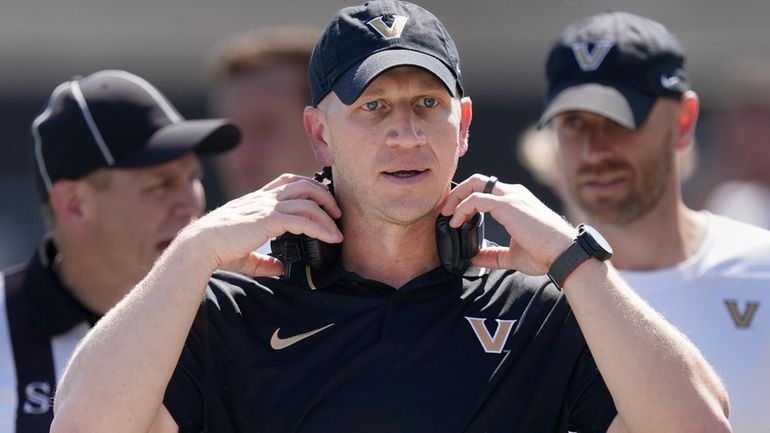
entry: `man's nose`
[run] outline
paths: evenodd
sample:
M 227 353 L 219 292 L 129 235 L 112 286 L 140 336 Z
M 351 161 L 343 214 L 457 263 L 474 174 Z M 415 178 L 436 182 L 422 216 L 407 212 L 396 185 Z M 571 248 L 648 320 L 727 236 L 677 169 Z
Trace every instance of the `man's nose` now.
M 205 203 L 205 198 L 201 181 L 197 178 L 180 186 L 173 203 L 171 211 L 174 218 L 191 220 L 202 215 Z
M 417 114 L 410 108 L 402 107 L 395 110 L 393 117 L 393 122 L 390 127 L 391 129 L 387 135 L 387 144 L 392 146 L 411 147 L 425 144 L 426 138 L 422 128 L 422 123 Z
M 610 138 L 602 127 L 596 127 L 589 130 L 587 134 L 584 135 L 581 143 L 580 144 L 580 156 L 584 161 L 591 162 L 597 162 L 612 155 L 612 143 Z

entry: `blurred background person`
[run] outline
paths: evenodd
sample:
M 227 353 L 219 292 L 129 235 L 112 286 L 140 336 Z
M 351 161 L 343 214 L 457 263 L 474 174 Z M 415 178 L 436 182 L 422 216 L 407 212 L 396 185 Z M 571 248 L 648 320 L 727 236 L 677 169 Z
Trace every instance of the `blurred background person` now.
M 310 148 L 304 131 L 302 112 L 310 103 L 310 93 L 307 75 L 309 59 L 321 30 L 307 27 L 285 26 L 259 28 L 231 36 L 213 49 L 210 58 L 210 108 L 215 116 L 231 119 L 241 129 L 243 137 L 239 148 L 215 159 L 217 173 L 226 199 L 232 199 L 260 188 L 281 174 L 286 172 L 309 176 L 320 169 Z
M 568 27 L 550 50 L 546 68 L 549 92 L 541 123 L 551 123 L 559 143 L 558 161 L 566 180 L 567 200 L 573 201 L 614 248 L 612 262 L 638 294 L 695 343 L 725 382 L 730 396 L 730 421 L 735 432 L 766 432 L 770 422 L 770 369 L 770 288 L 770 231 L 705 211 L 691 209 L 683 202 L 678 155 L 691 144 L 700 112 L 699 96 L 692 90 L 685 68 L 685 53 L 680 43 L 662 24 L 640 16 L 612 10 L 579 20 Z
M 29 164 L 20 164 L 27 149 L 29 119 L 33 118 L 51 89 L 62 80 L 85 70 L 98 70 L 106 65 L 136 72 L 162 89 L 186 118 L 206 117 L 209 104 L 205 53 L 234 31 L 256 27 L 295 24 L 317 28 L 326 24 L 330 8 L 340 6 L 329 1 L 258 2 L 242 0 L 227 3 L 166 0 L 141 8 L 116 0 L 74 1 L 27 0 L 4 2 L 0 16 L 0 55 L 9 60 L 0 71 L 0 129 L 3 133 L 0 164 L 0 269 L 27 259 L 46 227 L 39 213 Z M 732 9 L 727 20 L 723 0 L 680 0 L 676 2 L 643 2 L 631 0 L 599 0 L 531 2 L 523 10 L 518 2 L 453 2 L 426 0 L 419 3 L 445 18 L 463 57 L 462 73 L 468 92 L 474 96 L 474 120 L 471 133 L 472 147 L 458 165 L 458 180 L 478 172 L 494 174 L 504 182 L 523 183 L 548 204 L 558 203 L 552 192 L 534 182 L 514 157 L 514 144 L 525 127 L 537 120 L 543 98 L 542 61 L 555 36 L 552 31 L 594 11 L 616 8 L 630 10 L 642 15 L 666 17 L 666 24 L 675 29 L 691 54 L 687 68 L 703 99 L 701 126 L 708 126 L 718 84 L 720 65 L 739 55 L 752 54 L 770 57 L 770 34 L 767 30 L 770 2 L 763 0 L 749 0 Z M 207 170 L 204 180 L 209 203 L 221 203 L 216 177 Z M 698 137 L 703 156 L 711 146 L 702 127 Z M 499 229 L 500 243 L 507 243 L 506 232 Z M 488 220 L 487 234 L 493 237 L 493 221 Z M 204 163 L 206 170 L 214 164 Z
M 26 265 L 20 265 L 0 273 L 0 433 L 47 433 L 52 419 L 51 397 L 66 364 L 77 344 L 97 320 L 142 279 L 179 230 L 201 214 L 204 208 L 204 192 L 200 181 L 201 171 L 198 154 L 217 153 L 231 149 L 238 143 L 239 133 L 235 125 L 223 120 L 185 120 L 159 91 L 142 78 L 124 71 L 108 70 L 65 82 L 56 88 L 32 124 L 32 159 L 49 230 Z
M 561 168 L 557 163 L 558 142 L 555 132 L 550 128 L 539 128 L 535 124 L 528 127 L 519 137 L 516 148 L 516 153 L 519 163 L 530 172 L 536 181 L 550 188 L 559 199 L 559 210 L 574 226 L 586 222 L 586 218 L 581 210 L 573 201 L 565 199 L 567 192 L 566 180 Z
M 763 57 L 745 57 L 728 63 L 723 73 L 723 83 L 718 108 L 710 129 L 710 136 L 713 141 L 713 155 L 708 166 L 713 188 L 707 196 L 704 207 L 716 213 L 765 228 L 770 229 L 770 59 Z
M 558 162 L 558 138 L 552 128 L 539 128 L 536 123 L 526 128 L 520 135 L 516 145 L 516 153 L 519 163 L 532 174 L 535 180 L 545 186 L 549 187 L 558 198 L 559 202 L 555 204 L 567 219 L 575 225 L 589 221 L 586 216 L 576 202 L 567 198 L 568 191 L 566 181 L 562 167 Z M 690 179 L 696 168 L 698 161 L 698 157 L 696 143 L 694 138 L 690 145 L 677 155 L 679 170 L 679 177 L 682 182 Z

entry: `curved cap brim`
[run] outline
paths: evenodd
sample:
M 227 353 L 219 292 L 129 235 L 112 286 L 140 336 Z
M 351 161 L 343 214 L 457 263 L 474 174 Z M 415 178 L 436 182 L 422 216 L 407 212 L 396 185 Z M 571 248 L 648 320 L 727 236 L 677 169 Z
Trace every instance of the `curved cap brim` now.
M 168 125 L 157 131 L 148 141 L 146 146 L 136 151 L 119 161 L 115 166 L 128 167 L 138 167 L 155 165 L 170 161 L 179 157 L 188 152 L 193 151 L 199 154 L 210 154 L 222 152 L 232 149 L 240 142 L 241 135 L 238 127 L 225 119 L 206 119 L 202 120 L 188 120 Z
M 346 105 L 350 105 L 357 100 L 370 83 L 381 74 L 390 69 L 401 66 L 415 66 L 426 70 L 436 76 L 442 82 L 453 97 L 457 97 L 457 79 L 448 67 L 435 57 L 419 52 L 406 49 L 392 49 L 378 52 L 368 57 L 361 62 L 354 65 L 345 72 L 335 83 L 332 88 L 337 97 Z
M 641 92 L 602 85 L 594 83 L 588 83 L 569 87 L 559 92 L 550 100 L 539 121 L 538 125 L 541 127 L 545 125 L 558 115 L 570 111 L 585 111 L 597 114 L 612 120 L 630 129 L 634 130 L 643 125 L 657 98 L 656 96 L 646 94 Z

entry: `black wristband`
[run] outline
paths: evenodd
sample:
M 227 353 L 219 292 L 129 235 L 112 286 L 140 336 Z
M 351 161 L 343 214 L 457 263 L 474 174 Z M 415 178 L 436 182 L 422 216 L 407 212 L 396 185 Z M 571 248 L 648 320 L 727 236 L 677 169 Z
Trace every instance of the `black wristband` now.
M 560 254 L 552 264 L 549 270 L 548 275 L 553 282 L 561 289 L 565 280 L 578 266 L 592 256 L 580 245 L 582 244 L 575 239 L 567 249 Z
M 594 229 L 587 225 L 580 225 L 578 236 L 553 262 L 548 272 L 549 277 L 560 290 L 563 286 L 564 282 L 571 273 L 581 264 L 590 258 L 595 258 L 603 262 L 612 256 L 612 249 L 603 237 Z

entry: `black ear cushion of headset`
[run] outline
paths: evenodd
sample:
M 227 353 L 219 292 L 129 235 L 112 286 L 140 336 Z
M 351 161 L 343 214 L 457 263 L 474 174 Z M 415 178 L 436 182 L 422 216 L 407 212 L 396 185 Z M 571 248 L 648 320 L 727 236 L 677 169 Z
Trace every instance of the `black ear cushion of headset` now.
M 477 213 L 471 220 L 461 226 L 460 235 L 459 237 L 461 256 L 458 260 L 461 262 L 469 260 L 479 252 L 481 241 L 484 238 L 483 213 Z
M 449 226 L 449 217 L 443 216 L 439 216 L 436 222 L 436 236 L 438 253 L 442 265 L 449 273 L 456 273 L 461 263 L 460 256 L 460 252 L 462 247 L 460 231 L 453 229 Z
M 305 263 L 315 270 L 324 270 L 330 268 L 336 261 L 339 254 L 339 244 L 329 244 L 319 240 L 305 236 L 303 236 L 303 244 L 304 258 Z
M 460 244 L 459 255 L 459 260 L 469 257 L 471 247 L 469 239 L 473 225 L 469 222 L 463 224 L 460 228 L 459 233 L 459 238 L 458 240 Z

